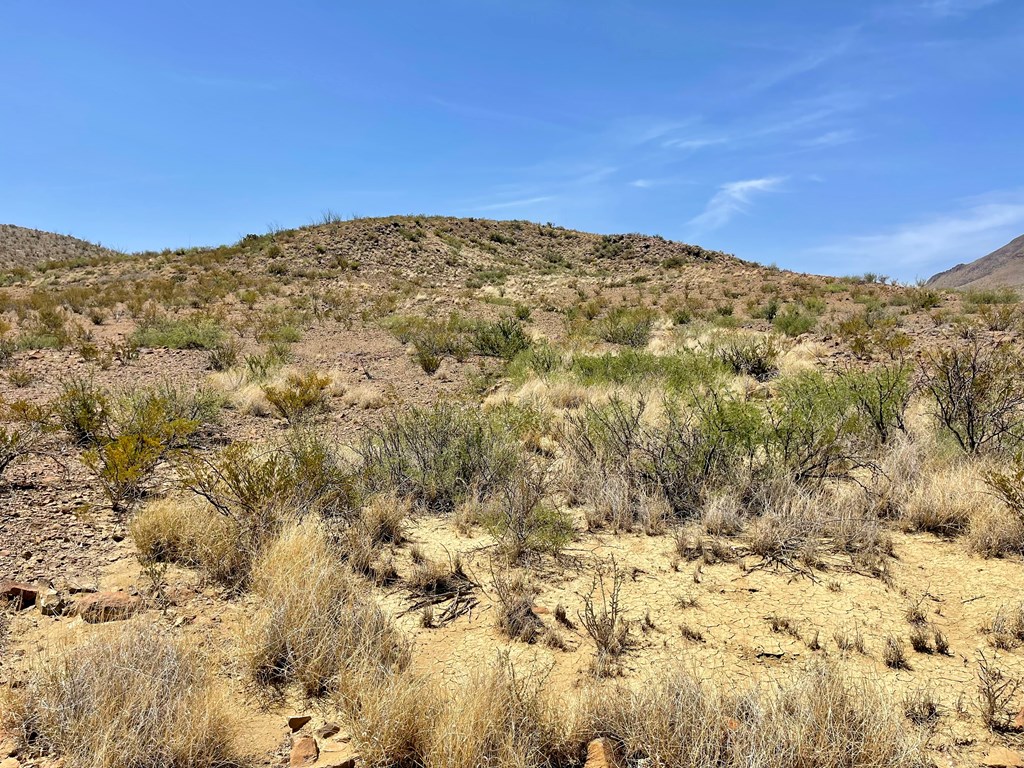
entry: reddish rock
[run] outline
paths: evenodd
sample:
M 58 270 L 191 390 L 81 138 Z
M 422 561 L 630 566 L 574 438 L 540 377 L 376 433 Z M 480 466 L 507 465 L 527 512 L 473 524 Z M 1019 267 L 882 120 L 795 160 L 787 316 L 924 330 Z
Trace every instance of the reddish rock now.
M 320 753 L 319 758 L 315 764 L 314 768 L 355 768 L 358 764 L 358 755 L 346 744 L 333 744 L 327 746 Z
M 15 608 L 22 608 L 34 605 L 39 594 L 40 590 L 39 586 L 8 580 L 0 582 L 0 599 L 13 604 Z
M 593 740 L 588 744 L 586 764 L 584 768 L 619 768 L 620 764 L 614 743 L 609 739 L 605 737 L 601 737 Z
M 1015 717 L 1012 725 L 1014 729 L 1019 730 L 1024 730 L 1024 706 Z
M 338 734 L 341 730 L 339 724 L 332 722 L 328 722 L 313 731 L 315 736 L 321 739 L 328 739 Z
M 288 726 L 293 733 L 299 730 L 312 720 L 311 716 L 305 715 L 301 715 L 297 716 L 290 716 L 287 721 Z
M 988 768 L 1024 768 L 1024 758 L 1018 752 L 999 746 L 992 748 L 986 757 L 981 763 Z
M 89 623 L 97 623 L 127 619 L 141 608 L 141 600 L 138 596 L 134 596 L 124 592 L 102 592 L 86 595 L 77 601 L 75 607 L 76 613 Z
M 302 766 L 310 766 L 317 762 L 319 755 L 319 749 L 316 740 L 310 736 L 300 736 L 293 740 L 289 764 L 292 768 L 296 768 Z

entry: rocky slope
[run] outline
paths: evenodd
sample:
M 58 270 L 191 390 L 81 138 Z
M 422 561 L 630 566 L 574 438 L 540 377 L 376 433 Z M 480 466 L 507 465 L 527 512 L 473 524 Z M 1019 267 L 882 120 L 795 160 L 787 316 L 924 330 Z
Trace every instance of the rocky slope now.
M 927 285 L 940 288 L 970 289 L 1004 287 L 1015 287 L 1024 285 L 1024 234 L 1004 246 L 983 257 L 969 263 L 957 265 L 930 278 Z

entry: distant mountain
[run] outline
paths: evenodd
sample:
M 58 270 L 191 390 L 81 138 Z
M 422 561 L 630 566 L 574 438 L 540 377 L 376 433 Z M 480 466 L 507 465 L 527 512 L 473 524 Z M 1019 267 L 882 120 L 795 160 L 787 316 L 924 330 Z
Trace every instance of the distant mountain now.
M 8 270 L 21 267 L 28 268 L 50 261 L 64 261 L 110 256 L 114 251 L 86 241 L 66 235 L 5 224 L 0 224 L 0 270 Z
M 1017 287 L 1024 286 L 1024 234 L 1004 246 L 983 257 L 966 264 L 960 264 L 950 269 L 935 275 L 928 280 L 928 285 L 941 288 L 974 288 Z

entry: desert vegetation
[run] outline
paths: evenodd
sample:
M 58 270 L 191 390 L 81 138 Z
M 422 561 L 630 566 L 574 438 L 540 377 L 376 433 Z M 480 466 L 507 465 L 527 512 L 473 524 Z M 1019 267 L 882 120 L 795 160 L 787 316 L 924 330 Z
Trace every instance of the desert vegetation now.
M 1014 743 L 1023 727 L 1024 615 L 1018 590 L 1024 553 L 1024 389 L 1016 296 L 964 294 L 893 284 L 876 276 L 821 278 L 752 265 L 721 253 L 636 235 L 601 237 L 540 224 L 417 217 L 343 221 L 333 216 L 309 227 L 248 236 L 234 245 L 55 262 L 7 272 L 0 295 L 0 488 L 3 610 L 9 653 L 0 665 L 1 742 L 23 762 L 61 758 L 88 766 L 279 764 L 291 749 L 295 764 L 390 766 L 594 766 L 597 752 L 621 766 L 925 766 L 941 755 L 965 762 Z

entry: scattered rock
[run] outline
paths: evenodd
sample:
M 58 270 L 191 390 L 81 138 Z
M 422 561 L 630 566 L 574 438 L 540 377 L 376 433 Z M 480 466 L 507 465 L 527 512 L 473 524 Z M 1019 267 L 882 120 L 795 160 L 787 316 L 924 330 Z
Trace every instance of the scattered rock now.
M 328 722 L 315 730 L 314 734 L 317 738 L 324 739 L 330 738 L 338 734 L 341 730 L 339 725 L 334 722 Z
M 0 598 L 9 603 L 13 603 L 15 608 L 20 609 L 35 604 L 37 598 L 40 590 L 38 586 L 16 581 L 5 580 L 0 583 Z
M 356 768 L 358 761 L 358 754 L 351 747 L 346 744 L 334 744 L 326 747 L 320 754 L 314 768 Z
M 588 745 L 587 750 L 587 756 L 584 768 L 619 768 L 620 762 L 619 762 L 614 743 L 609 739 L 605 737 L 601 737 L 591 741 Z
M 134 596 L 124 592 L 100 592 L 93 594 L 89 594 L 79 599 L 76 603 L 76 613 L 89 623 L 97 623 L 121 620 L 128 618 L 137 612 L 141 606 L 141 600 L 138 596 Z
M 67 600 L 56 590 L 51 589 L 37 596 L 36 603 L 42 614 L 46 616 L 60 616 L 66 614 L 69 608 Z
M 992 748 L 986 757 L 981 763 L 988 768 L 1024 768 L 1024 758 L 1018 752 L 999 746 Z
M 311 736 L 304 735 L 294 739 L 292 746 L 289 765 L 293 768 L 304 766 L 310 766 L 317 762 L 319 755 L 319 749 L 316 740 Z
M 18 741 L 14 735 L 0 730 L 0 760 L 10 757 L 16 756 L 18 752 Z
M 1023 706 L 1015 717 L 1012 725 L 1014 729 L 1019 730 L 1024 730 L 1024 708 Z
M 288 717 L 287 723 L 290 729 L 293 733 L 299 730 L 312 720 L 311 716 L 305 715 L 299 715 L 295 716 Z

